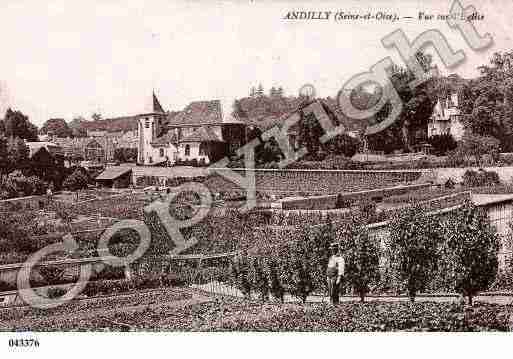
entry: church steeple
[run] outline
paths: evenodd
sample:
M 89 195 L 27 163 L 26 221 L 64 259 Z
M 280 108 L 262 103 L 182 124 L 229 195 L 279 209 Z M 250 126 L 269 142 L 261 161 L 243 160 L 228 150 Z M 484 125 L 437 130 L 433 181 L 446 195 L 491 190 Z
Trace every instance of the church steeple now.
M 153 112 L 156 113 L 163 113 L 165 112 L 162 107 L 157 97 L 156 96 L 155 92 L 153 91 L 152 95 L 153 99 Z

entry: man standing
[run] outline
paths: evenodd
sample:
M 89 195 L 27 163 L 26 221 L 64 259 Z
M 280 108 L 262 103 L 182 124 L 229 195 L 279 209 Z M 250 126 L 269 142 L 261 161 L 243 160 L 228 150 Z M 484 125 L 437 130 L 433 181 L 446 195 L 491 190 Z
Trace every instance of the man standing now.
M 340 246 L 337 244 L 331 244 L 330 249 L 331 255 L 328 262 L 327 271 L 327 280 L 330 298 L 333 305 L 337 305 L 339 302 L 339 293 L 343 278 L 345 269 L 345 262 L 341 252 Z

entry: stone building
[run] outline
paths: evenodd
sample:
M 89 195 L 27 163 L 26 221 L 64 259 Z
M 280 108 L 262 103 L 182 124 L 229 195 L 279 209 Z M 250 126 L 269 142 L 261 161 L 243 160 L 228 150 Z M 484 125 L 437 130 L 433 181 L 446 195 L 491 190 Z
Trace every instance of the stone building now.
M 138 162 L 147 165 L 186 163 L 207 165 L 220 159 L 241 146 L 245 141 L 245 124 L 235 120 L 224 120 L 220 101 L 216 100 L 208 101 L 198 101 L 192 102 L 181 111 L 173 112 L 165 112 L 154 93 L 152 111 L 137 115 L 139 139 L 138 144 Z
M 453 93 L 446 98 L 438 99 L 431 116 L 427 127 L 428 137 L 431 137 L 435 135 L 451 134 L 457 141 L 461 139 L 464 133 L 464 127 L 462 121 L 462 115 L 459 107 L 457 94 Z

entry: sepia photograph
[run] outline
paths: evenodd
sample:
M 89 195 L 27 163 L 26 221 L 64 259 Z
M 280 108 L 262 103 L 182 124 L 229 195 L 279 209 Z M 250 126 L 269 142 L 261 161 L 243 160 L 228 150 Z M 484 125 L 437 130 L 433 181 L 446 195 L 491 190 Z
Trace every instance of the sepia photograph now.
M 94 343 L 92 334 L 115 337 L 119 346 L 136 343 L 188 333 L 192 342 L 216 333 L 232 342 L 253 338 L 277 338 L 277 332 L 293 334 L 306 345 L 314 333 L 326 335 L 326 349 L 355 332 L 369 340 L 381 332 L 510 332 L 513 328 L 513 3 L 509 0 L 271 1 L 264 0 L 132 1 L 3 1 L 0 16 L 1 64 L 0 93 L 0 346 L 8 352 L 37 352 L 45 347 L 46 334 L 78 333 L 73 342 Z

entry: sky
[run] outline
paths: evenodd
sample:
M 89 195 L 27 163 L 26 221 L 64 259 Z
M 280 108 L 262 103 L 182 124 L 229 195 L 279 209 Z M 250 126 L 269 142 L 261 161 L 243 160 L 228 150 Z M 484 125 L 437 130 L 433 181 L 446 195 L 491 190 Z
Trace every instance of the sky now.
M 452 0 L 324 1 L 188 1 L 172 0 L 133 1 L 127 0 L 79 1 L 53 0 L 43 1 L 3 0 L 0 15 L 0 37 L 3 53 L 0 57 L 0 110 L 2 114 L 8 106 L 20 110 L 39 126 L 50 118 L 57 117 L 69 120 L 76 116 L 83 116 L 88 120 L 93 112 L 100 112 L 104 118 L 142 113 L 146 110 L 154 89 L 166 110 L 182 110 L 190 101 L 221 99 L 225 114 L 229 113 L 234 99 L 248 95 L 250 87 L 261 83 L 267 91 L 272 86 L 283 86 L 286 95 L 295 96 L 304 84 L 313 84 L 319 97 L 335 96 L 349 78 L 368 69 L 387 55 L 398 64 L 403 64 L 394 49 L 384 49 L 380 39 L 400 27 L 411 40 L 422 32 L 431 29 L 439 29 L 447 38 L 453 49 L 465 51 L 466 61 L 454 70 L 441 69 L 442 73 L 456 73 L 466 78 L 478 76 L 476 67 L 487 62 L 494 51 L 513 50 L 513 23 L 511 19 L 513 4 L 511 0 L 481 0 L 475 3 L 462 1 L 463 6 L 473 5 L 486 17 L 475 25 L 480 34 L 491 33 L 495 43 L 486 51 L 476 52 L 470 49 L 457 30 L 450 29 L 444 20 L 417 21 L 418 12 L 448 14 Z M 376 12 L 395 13 L 416 18 L 395 22 L 383 21 L 283 20 L 289 11 L 343 11 L 347 13 Z

